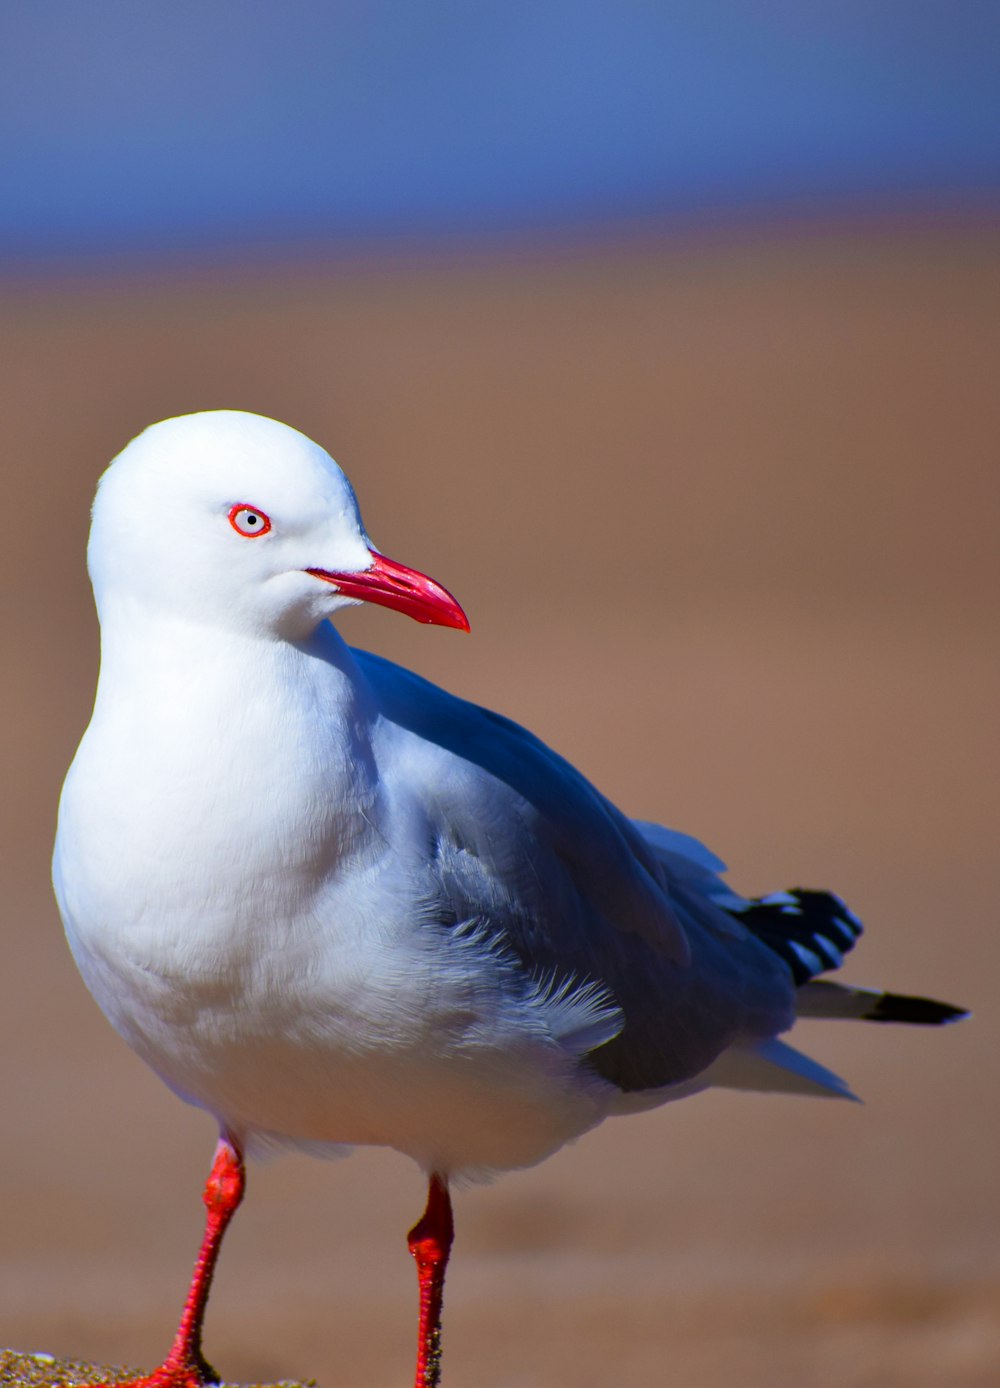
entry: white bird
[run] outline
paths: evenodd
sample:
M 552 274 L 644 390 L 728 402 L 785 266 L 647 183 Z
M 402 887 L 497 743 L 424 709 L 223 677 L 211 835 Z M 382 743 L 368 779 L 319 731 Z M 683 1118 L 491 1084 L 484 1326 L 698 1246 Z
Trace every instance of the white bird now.
M 388 661 L 348 648 L 327 620 L 358 600 L 385 604 L 422 621 L 469 629 L 460 605 L 436 582 L 381 555 L 368 539 L 349 480 L 325 451 L 288 426 L 248 413 L 218 411 L 162 421 L 128 444 L 99 482 L 88 559 L 102 631 L 101 671 L 93 717 L 67 776 L 60 807 L 53 880 L 70 945 L 86 983 L 116 1030 L 181 1098 L 214 1114 L 221 1136 L 205 1195 L 209 1223 L 177 1337 L 163 1366 L 137 1383 L 152 1388 L 191 1388 L 217 1379 L 201 1354 L 201 1321 L 221 1236 L 244 1191 L 243 1153 L 280 1144 L 312 1150 L 358 1144 L 386 1145 L 412 1157 L 429 1176 L 428 1210 L 409 1236 L 421 1283 L 416 1388 L 439 1383 L 441 1294 L 453 1229 L 447 1183 L 535 1164 L 610 1115 L 645 1109 L 714 1085 L 847 1095 L 843 1082 L 778 1039 L 802 1014 L 939 1023 L 962 1014 L 947 1005 L 809 980 L 838 965 L 862 927 L 835 896 L 798 891 L 747 901 L 720 881 L 723 864 L 688 835 L 628 819 L 567 763 L 518 725 L 457 699 Z

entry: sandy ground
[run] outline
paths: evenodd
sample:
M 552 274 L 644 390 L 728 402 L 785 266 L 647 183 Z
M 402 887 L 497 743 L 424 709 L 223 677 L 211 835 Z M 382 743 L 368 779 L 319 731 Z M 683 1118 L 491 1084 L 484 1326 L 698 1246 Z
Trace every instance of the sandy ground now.
M 73 1388 L 106 1388 L 112 1384 L 129 1384 L 142 1372 L 128 1367 L 96 1365 L 64 1357 L 57 1357 L 45 1351 L 28 1353 L 0 1349 L 0 1388 Z M 316 1388 L 311 1384 L 297 1384 L 286 1381 L 273 1385 L 248 1385 L 247 1388 Z
M 86 722 L 96 670 L 96 631 L 82 564 L 90 493 L 104 463 L 146 422 L 185 410 L 232 405 L 277 415 L 321 439 L 352 473 L 379 546 L 447 582 L 471 613 L 472 639 L 373 610 L 350 616 L 347 634 L 531 725 L 632 812 L 697 832 L 727 857 L 739 887 L 835 886 L 866 919 L 870 932 L 845 971 L 852 980 L 934 993 L 978 1009 L 975 1021 L 941 1032 L 814 1024 L 797 1038 L 851 1081 L 867 1105 L 716 1094 L 605 1127 L 539 1168 L 457 1196 L 458 1237 L 446 1310 L 446 1383 L 464 1388 L 969 1388 L 1000 1383 L 997 1163 L 997 575 L 1000 301 L 996 228 L 794 231 L 593 250 L 296 264 L 2 285 L 3 411 L 3 969 L 1 973 L 0 1337 L 22 1349 L 152 1365 L 166 1348 L 200 1230 L 200 1189 L 215 1139 L 210 1119 L 179 1104 L 113 1035 L 75 977 L 46 880 L 58 784 Z M 257 1169 L 223 1258 L 206 1334 L 208 1355 L 229 1378 L 315 1377 L 327 1388 L 389 1388 L 409 1381 L 416 1290 L 402 1236 L 423 1205 L 420 1176 L 395 1154 L 367 1151 L 334 1166 L 294 1157 Z

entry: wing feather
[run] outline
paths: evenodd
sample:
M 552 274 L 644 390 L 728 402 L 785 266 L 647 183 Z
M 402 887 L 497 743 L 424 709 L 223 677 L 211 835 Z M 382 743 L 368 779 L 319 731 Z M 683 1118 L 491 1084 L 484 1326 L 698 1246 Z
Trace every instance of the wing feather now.
M 415 736 L 390 739 L 398 756 L 412 758 L 405 771 L 407 783 L 420 797 L 431 831 L 441 921 L 476 920 L 521 962 L 527 988 L 558 988 L 563 980 L 611 999 L 625 1020 L 619 1031 L 590 1052 L 588 1065 L 626 1092 L 657 1088 L 696 1076 L 739 1037 L 768 1037 L 792 1024 L 795 996 L 788 968 L 724 910 L 729 891 L 716 875 L 722 866 L 697 840 L 629 820 L 567 762 L 519 725 L 451 695 L 379 657 L 355 652 L 389 726 Z

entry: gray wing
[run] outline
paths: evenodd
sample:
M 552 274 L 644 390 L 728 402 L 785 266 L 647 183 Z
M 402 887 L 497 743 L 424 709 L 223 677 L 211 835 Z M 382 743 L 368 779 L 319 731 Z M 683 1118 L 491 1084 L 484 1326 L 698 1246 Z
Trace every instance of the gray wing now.
M 725 889 L 707 864 L 718 866 L 694 840 L 630 821 L 566 761 L 518 724 L 455 697 L 382 658 L 356 651 L 355 658 L 374 690 L 383 717 L 450 755 L 428 760 L 429 773 L 417 791 L 426 808 L 439 887 L 438 920 L 451 928 L 473 919 L 519 961 L 529 982 L 596 984 L 610 996 L 625 1018 L 620 1033 L 590 1053 L 588 1064 L 625 1091 L 657 1088 L 695 1076 L 737 1037 L 773 1035 L 792 1023 L 794 992 L 789 969 L 724 910 Z

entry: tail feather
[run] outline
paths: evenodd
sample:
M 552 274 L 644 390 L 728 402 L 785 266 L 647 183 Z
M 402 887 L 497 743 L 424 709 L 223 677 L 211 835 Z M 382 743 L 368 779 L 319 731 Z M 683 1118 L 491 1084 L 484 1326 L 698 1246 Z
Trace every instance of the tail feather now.
M 798 987 L 797 1008 L 798 1017 L 847 1018 L 884 1023 L 903 1023 L 934 1026 L 954 1022 L 968 1015 L 965 1009 L 932 999 L 842 985 L 815 977 L 838 967 L 863 932 L 862 923 L 836 895 L 799 888 L 751 900 L 739 908 L 728 908 L 757 938 L 786 962 Z
M 900 1023 L 937 1026 L 957 1021 L 969 1015 L 967 1010 L 950 1004 L 927 998 L 848 986 L 826 981 L 809 981 L 798 989 L 797 1012 L 799 1017 L 835 1019 L 842 1018 L 887 1023 Z
M 814 1060 L 777 1038 L 765 1040 L 744 1040 L 733 1043 L 698 1079 L 704 1084 L 715 1087 L 773 1093 L 787 1093 L 858 1100 L 843 1079 Z
M 923 997 L 883 992 L 872 1008 L 863 1015 L 865 1020 L 883 1023 L 906 1023 L 920 1025 L 945 1025 L 968 1017 L 971 1013 L 966 1009 L 937 1000 Z

